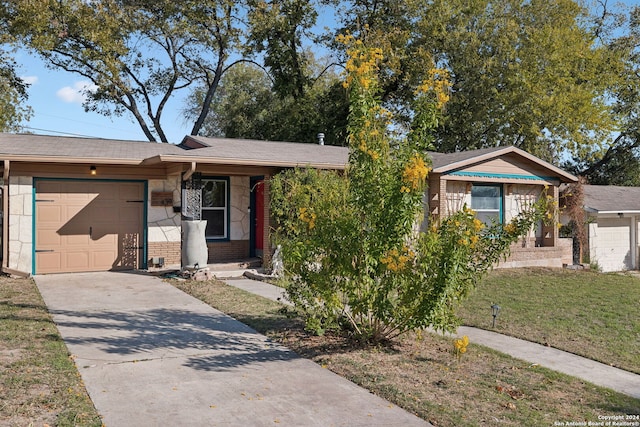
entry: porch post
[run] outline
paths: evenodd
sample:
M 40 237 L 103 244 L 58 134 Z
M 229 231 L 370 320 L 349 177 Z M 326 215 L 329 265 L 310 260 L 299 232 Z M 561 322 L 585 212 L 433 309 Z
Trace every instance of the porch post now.
M 273 250 L 270 239 L 271 220 L 270 211 L 270 183 L 271 175 L 265 175 L 264 178 L 263 190 L 264 194 L 264 201 L 263 205 L 264 221 L 263 232 L 262 236 L 256 236 L 256 238 L 263 238 L 263 251 L 262 266 L 265 268 L 270 267 L 273 253 Z
M 438 212 L 438 221 L 441 222 L 445 217 L 451 215 L 447 210 L 446 202 L 447 198 L 446 196 L 447 186 L 447 180 L 441 176 L 439 186 L 438 205 L 439 203 Z

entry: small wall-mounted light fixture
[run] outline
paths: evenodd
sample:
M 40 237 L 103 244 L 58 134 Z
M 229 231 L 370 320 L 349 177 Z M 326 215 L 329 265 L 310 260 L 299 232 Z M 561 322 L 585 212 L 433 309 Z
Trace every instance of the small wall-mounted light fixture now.
M 91 165 L 90 168 L 90 173 L 91 175 L 95 175 L 97 174 L 97 170 L 95 165 Z
M 619 218 L 623 218 L 624 216 L 625 215 L 621 212 L 617 214 Z

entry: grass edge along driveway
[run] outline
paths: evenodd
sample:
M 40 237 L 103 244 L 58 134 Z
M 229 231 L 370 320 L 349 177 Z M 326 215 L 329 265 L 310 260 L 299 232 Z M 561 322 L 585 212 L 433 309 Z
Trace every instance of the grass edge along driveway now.
M 0 276 L 0 425 L 15 426 L 101 426 L 102 422 L 89 397 L 71 356 L 48 312 L 33 280 Z

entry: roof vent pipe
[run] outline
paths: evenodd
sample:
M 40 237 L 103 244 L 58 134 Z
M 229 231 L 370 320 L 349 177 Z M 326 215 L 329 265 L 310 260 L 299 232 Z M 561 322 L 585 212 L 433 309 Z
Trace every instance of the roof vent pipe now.
M 318 133 L 317 136 L 318 144 L 320 145 L 324 145 L 324 140 L 325 134 L 323 133 Z

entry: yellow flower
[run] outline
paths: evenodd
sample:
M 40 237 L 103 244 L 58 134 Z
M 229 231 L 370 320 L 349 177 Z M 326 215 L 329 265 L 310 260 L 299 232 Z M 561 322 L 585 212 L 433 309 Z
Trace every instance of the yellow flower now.
M 429 170 L 421 155 L 416 153 L 408 162 L 404 169 L 403 176 L 404 182 L 408 184 L 412 189 L 420 189 L 425 180 L 428 174 Z
M 467 337 L 466 335 L 461 338 L 457 339 L 454 340 L 454 346 L 456 355 L 459 359 L 461 354 L 463 354 L 467 351 L 467 347 L 469 343 L 468 335 Z
M 434 93 L 436 101 L 436 107 L 439 109 L 443 108 L 450 98 L 450 89 L 452 85 L 449 79 L 449 73 L 446 69 L 434 68 L 428 71 L 428 76 L 416 90 L 417 94 L 424 93 Z
M 484 223 L 478 219 L 474 219 L 473 224 L 475 231 L 479 231 L 483 229 L 481 228 L 484 228 Z
M 510 223 L 504 226 L 504 230 L 507 234 L 512 235 L 516 233 L 517 232 L 516 227 L 513 223 Z

